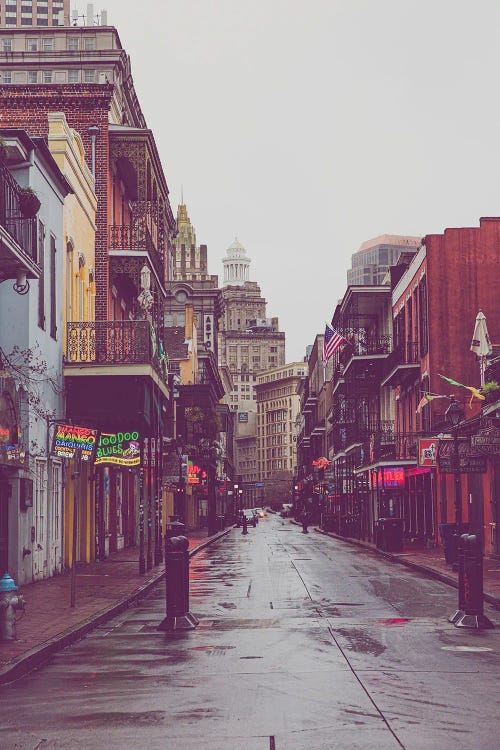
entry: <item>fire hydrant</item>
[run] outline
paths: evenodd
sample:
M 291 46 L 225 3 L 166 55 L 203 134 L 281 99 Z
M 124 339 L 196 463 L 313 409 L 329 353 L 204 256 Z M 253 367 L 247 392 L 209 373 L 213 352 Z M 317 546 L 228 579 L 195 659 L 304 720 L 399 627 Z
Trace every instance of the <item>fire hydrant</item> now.
M 6 572 L 0 580 L 0 640 L 11 640 L 16 639 L 16 619 L 15 614 L 16 610 L 24 610 L 25 602 L 23 595 L 13 593 L 19 589 L 9 574 Z

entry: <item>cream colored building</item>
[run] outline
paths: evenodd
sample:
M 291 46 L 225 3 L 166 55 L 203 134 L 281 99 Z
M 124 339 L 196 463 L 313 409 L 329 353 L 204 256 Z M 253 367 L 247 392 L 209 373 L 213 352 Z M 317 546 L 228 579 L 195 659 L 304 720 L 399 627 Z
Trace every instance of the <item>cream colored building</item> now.
M 293 362 L 279 367 L 267 370 L 258 374 L 256 386 L 257 406 L 257 451 L 259 483 L 263 484 L 263 499 L 268 503 L 277 502 L 277 496 L 283 496 L 280 501 L 287 502 L 285 495 L 291 491 L 294 470 L 297 462 L 296 423 L 300 408 L 300 398 L 297 392 L 299 383 L 307 374 L 307 362 Z
M 69 127 L 64 114 L 60 112 L 48 113 L 49 127 L 48 145 L 54 159 L 74 192 L 65 198 L 63 221 L 65 252 L 64 291 L 65 307 L 63 311 L 64 339 L 66 335 L 66 323 L 74 321 L 93 321 L 95 317 L 95 270 L 95 241 L 97 200 L 94 190 L 95 180 L 85 162 L 85 153 L 80 135 Z
M 49 129 L 48 143 L 51 154 L 73 191 L 65 197 L 63 216 L 64 253 L 63 260 L 63 351 L 66 351 L 67 323 L 75 321 L 93 321 L 95 317 L 95 283 L 94 279 L 96 214 L 97 200 L 94 190 L 94 178 L 85 162 L 85 153 L 80 135 L 68 126 L 64 113 L 54 112 L 48 113 Z M 78 559 L 89 563 L 95 553 L 95 505 L 88 467 L 82 466 L 80 480 L 78 529 L 80 529 Z M 67 476 L 64 497 L 64 545 L 65 565 L 72 566 L 72 541 L 75 485 L 71 470 Z

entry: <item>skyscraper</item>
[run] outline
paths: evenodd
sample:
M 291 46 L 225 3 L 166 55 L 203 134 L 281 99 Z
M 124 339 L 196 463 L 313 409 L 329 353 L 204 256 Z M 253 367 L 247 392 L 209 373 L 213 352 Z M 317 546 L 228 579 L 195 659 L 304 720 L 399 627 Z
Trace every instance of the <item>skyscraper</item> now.
M 0 0 L 0 27 L 6 27 L 8 28 L 38 26 L 68 26 L 70 23 L 70 0 Z

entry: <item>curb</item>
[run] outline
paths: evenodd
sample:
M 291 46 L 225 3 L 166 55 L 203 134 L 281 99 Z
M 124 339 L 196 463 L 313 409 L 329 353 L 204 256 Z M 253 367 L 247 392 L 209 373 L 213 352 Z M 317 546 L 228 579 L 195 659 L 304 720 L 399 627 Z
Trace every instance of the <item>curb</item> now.
M 327 532 L 315 526 L 314 530 L 319 533 L 329 537 L 363 549 L 365 551 L 374 553 L 383 558 L 406 566 L 427 576 L 438 580 L 458 590 L 458 580 L 435 569 L 407 559 L 395 554 L 389 553 L 367 545 L 360 541 L 352 538 L 343 537 L 332 532 Z M 500 610 L 500 598 L 487 592 L 483 592 L 483 596 L 484 600 L 493 605 L 496 609 Z
M 27 674 L 42 664 L 53 654 L 80 639 L 99 626 L 127 609 L 133 604 L 148 594 L 165 575 L 165 571 L 161 571 L 143 583 L 140 587 L 120 601 L 86 619 L 72 628 L 57 635 L 40 645 L 34 647 L 0 669 L 0 685 L 12 682 Z M 190 559 L 204 549 L 230 533 L 231 527 L 210 538 L 189 552 Z

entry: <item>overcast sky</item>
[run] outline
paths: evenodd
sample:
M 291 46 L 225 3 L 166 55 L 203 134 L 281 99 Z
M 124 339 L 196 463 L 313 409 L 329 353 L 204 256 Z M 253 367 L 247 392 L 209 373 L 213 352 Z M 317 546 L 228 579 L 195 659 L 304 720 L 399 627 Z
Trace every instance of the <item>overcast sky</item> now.
M 345 290 L 350 257 L 364 241 L 384 233 L 419 235 L 442 231 L 448 226 L 477 226 L 479 217 L 499 215 L 500 71 L 500 3 L 496 0 L 196 0 L 101 0 L 111 24 L 116 26 L 131 60 L 135 86 L 149 127 L 155 132 L 175 214 L 182 192 L 199 242 L 208 244 L 209 272 L 218 274 L 222 283 L 222 257 L 236 235 L 252 259 L 250 278 L 260 284 L 269 316 L 279 316 L 281 329 L 287 332 L 287 361 L 302 359 L 306 347 L 323 328 Z

